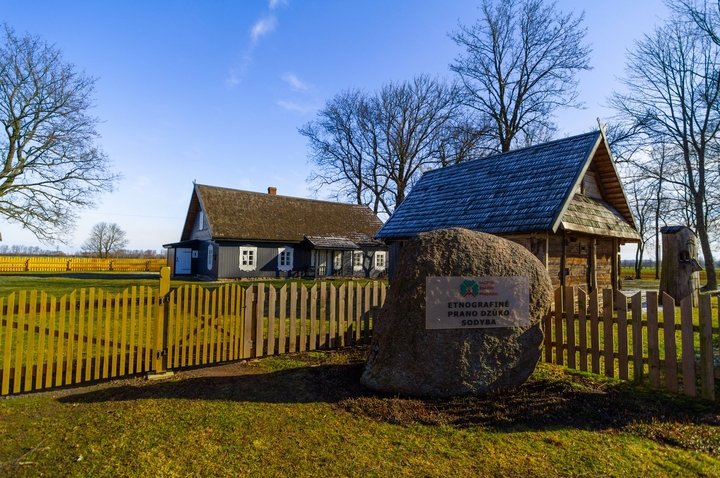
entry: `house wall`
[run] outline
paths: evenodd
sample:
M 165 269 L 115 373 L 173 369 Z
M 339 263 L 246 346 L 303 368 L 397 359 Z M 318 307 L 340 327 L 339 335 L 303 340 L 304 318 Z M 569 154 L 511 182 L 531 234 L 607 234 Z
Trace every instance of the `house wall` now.
M 237 242 L 223 243 L 217 248 L 218 264 L 217 268 L 218 278 L 248 278 L 263 277 L 274 278 L 291 276 L 293 272 L 278 271 L 278 248 L 285 246 L 293 247 L 293 270 L 298 270 L 305 265 L 309 265 L 309 254 L 305 254 L 299 244 L 277 243 Z M 240 250 L 242 246 L 257 247 L 257 260 L 255 270 L 250 271 L 240 270 Z

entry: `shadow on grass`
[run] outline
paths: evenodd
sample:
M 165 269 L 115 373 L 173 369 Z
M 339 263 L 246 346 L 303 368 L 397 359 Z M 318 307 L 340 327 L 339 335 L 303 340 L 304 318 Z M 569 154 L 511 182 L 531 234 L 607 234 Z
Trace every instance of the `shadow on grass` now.
M 197 377 L 114 387 L 62 397 L 58 400 L 65 403 L 107 402 L 150 399 L 168 399 L 215 400 L 268 403 L 328 403 L 351 414 L 389 423 L 403 425 L 423 424 L 461 427 L 480 426 L 501 431 L 564 429 L 606 430 L 646 424 L 689 423 L 710 429 L 711 447 L 720 446 L 720 405 L 641 389 L 628 384 L 613 383 L 562 373 L 551 376 L 535 376 L 518 389 L 483 397 L 464 397 L 452 399 L 418 399 L 377 394 L 363 387 L 359 382 L 363 363 L 329 364 L 270 372 L 217 377 Z

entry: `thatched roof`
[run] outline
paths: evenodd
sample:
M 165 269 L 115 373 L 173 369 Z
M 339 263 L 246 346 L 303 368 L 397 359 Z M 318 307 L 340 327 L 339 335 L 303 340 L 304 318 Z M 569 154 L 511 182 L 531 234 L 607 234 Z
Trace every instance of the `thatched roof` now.
M 382 223 L 371 210 L 363 206 L 246 191 L 196 184 L 194 188 L 181 240 L 189 240 L 199 210 L 205 211 L 211 237 L 215 240 L 238 240 L 300 242 L 307 236 L 344 237 L 353 240 L 373 237 Z
M 462 227 L 494 234 L 503 234 L 557 231 L 561 226 L 592 234 L 599 234 L 633 240 L 638 238 L 633 218 L 603 133 L 600 130 L 426 172 L 415 185 L 405 200 L 375 236 L 382 239 L 410 237 L 418 233 L 448 227 Z M 602 200 L 573 200 L 590 165 L 596 173 L 603 196 Z M 587 219 L 576 211 L 584 206 L 588 206 L 587 214 L 596 221 L 584 230 L 578 222 Z

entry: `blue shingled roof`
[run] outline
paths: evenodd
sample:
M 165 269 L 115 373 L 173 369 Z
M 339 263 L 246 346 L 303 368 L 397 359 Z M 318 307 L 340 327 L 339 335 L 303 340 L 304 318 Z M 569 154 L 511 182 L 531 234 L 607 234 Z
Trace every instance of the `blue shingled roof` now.
M 489 233 L 505 233 L 547 231 L 552 230 L 553 225 L 600 136 L 599 131 L 584 134 L 426 172 L 415 185 L 404 201 L 375 236 L 382 239 L 414 236 L 418 233 L 446 227 L 462 227 Z

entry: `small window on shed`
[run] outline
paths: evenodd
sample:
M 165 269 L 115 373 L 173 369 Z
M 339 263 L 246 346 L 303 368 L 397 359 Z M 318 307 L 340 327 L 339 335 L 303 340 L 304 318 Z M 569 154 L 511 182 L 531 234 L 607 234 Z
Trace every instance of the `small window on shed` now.
M 256 269 L 257 261 L 257 247 L 239 247 L 239 266 L 240 270 L 248 271 L 252 271 Z
M 205 230 L 206 228 L 205 216 L 203 211 L 201 210 L 198 214 L 198 230 Z

